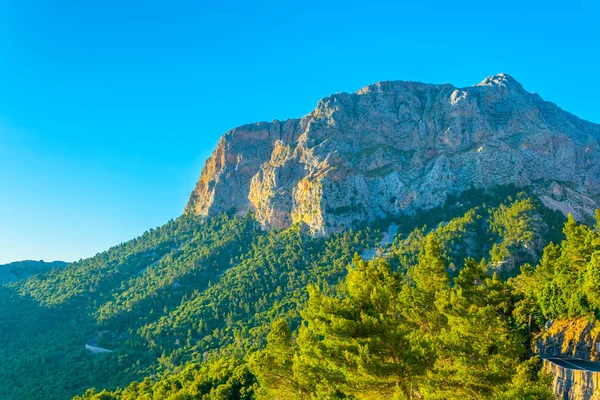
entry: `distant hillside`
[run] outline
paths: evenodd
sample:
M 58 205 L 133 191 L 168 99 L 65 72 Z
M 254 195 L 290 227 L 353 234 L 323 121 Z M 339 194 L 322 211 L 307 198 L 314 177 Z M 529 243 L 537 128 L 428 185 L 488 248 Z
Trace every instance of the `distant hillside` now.
M 63 268 L 68 264 L 67 262 L 59 261 L 46 262 L 42 260 L 38 261 L 30 260 L 26 260 L 22 261 L 18 261 L 6 264 L 0 264 L 0 283 L 2 284 L 28 278 L 33 275 L 44 273 L 56 268 Z

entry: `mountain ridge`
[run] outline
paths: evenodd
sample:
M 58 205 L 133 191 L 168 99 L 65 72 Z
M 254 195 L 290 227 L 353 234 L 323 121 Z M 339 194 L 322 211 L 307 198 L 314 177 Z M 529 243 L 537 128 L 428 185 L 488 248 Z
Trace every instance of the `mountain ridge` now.
M 580 221 L 592 216 L 600 194 L 600 126 L 583 120 L 534 94 L 528 92 L 510 75 L 502 73 L 485 79 L 477 85 L 459 89 L 449 84 L 437 85 L 406 81 L 385 81 L 366 86 L 355 93 L 338 93 L 321 99 L 314 110 L 302 118 L 242 125 L 227 132 L 206 164 L 185 208 L 185 212 L 206 216 L 233 209 L 237 213 L 254 212 L 263 227 L 285 228 L 294 223 L 302 223 L 314 234 L 338 232 L 359 223 L 390 215 L 413 214 L 420 209 L 429 209 L 442 204 L 449 194 L 456 194 L 471 187 L 484 188 L 496 185 L 514 184 L 520 187 L 532 187 L 548 207 L 571 213 Z
M 44 273 L 56 268 L 64 268 L 69 263 L 62 261 L 57 261 L 29 260 L 22 260 L 20 261 L 16 261 L 4 264 L 0 264 L 0 284 L 4 284 L 27 278 L 31 276 Z

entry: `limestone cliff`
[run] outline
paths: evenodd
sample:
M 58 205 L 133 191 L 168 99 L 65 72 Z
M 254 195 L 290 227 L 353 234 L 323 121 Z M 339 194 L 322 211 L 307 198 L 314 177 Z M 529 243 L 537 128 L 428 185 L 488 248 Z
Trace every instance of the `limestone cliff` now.
M 592 213 L 600 198 L 600 126 L 580 119 L 526 90 L 510 75 L 500 74 L 471 87 L 457 88 L 449 84 L 439 85 L 399 81 L 375 83 L 352 94 L 338 93 L 321 100 L 314 111 L 303 118 L 250 124 L 233 129 L 223 136 L 213 154 L 207 161 L 184 211 L 204 215 L 211 215 L 232 209 L 243 214 L 251 209 L 265 227 L 286 227 L 295 222 L 303 222 L 315 233 L 329 233 L 381 216 L 415 212 L 441 205 L 449 193 L 456 193 L 474 186 L 479 188 L 509 184 L 532 187 L 546 205 L 564 212 L 572 212 L 579 220 Z
M 552 375 L 552 388 L 558 399 L 573 400 L 600 400 L 600 364 L 597 364 L 600 359 L 600 323 L 592 319 L 580 318 L 567 320 L 547 321 L 546 330 L 539 334 L 536 339 L 537 344 L 536 350 L 544 359 L 544 370 Z M 558 360 L 552 356 L 558 356 Z
M 548 327 L 537 339 L 537 351 L 541 354 L 547 354 L 569 356 L 595 362 L 600 362 L 600 321 L 583 318 L 578 319 L 570 320 L 551 321 L 547 323 Z

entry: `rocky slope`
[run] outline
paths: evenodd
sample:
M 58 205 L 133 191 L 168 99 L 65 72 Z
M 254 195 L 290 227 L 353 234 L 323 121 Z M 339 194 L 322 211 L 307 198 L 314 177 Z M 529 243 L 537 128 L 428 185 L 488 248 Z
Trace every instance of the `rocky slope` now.
M 444 202 L 448 194 L 460 192 L 473 186 L 480 188 L 509 184 L 532 187 L 546 205 L 582 219 L 592 214 L 600 199 L 600 126 L 580 119 L 526 90 L 508 74 L 498 74 L 468 88 L 457 88 L 449 84 L 439 85 L 399 81 L 375 83 L 352 94 L 338 93 L 321 100 L 314 111 L 302 118 L 245 125 L 231 130 L 222 137 L 214 153 L 207 161 L 184 211 L 204 215 L 211 215 L 232 209 L 241 213 L 251 210 L 265 227 L 286 227 L 295 222 L 304 222 L 313 233 L 322 234 L 342 230 L 356 223 L 382 216 L 409 213 L 438 206 Z
M 544 370 L 553 376 L 552 387 L 558 399 L 593 400 L 600 399 L 600 372 L 598 372 L 598 364 L 585 365 L 569 363 L 560 365 L 552 361 L 552 356 L 572 357 L 583 360 L 598 363 L 600 356 L 600 322 L 590 318 L 579 318 L 579 319 L 548 321 L 544 332 L 538 335 L 536 350 L 544 359 Z M 575 366 L 583 367 L 586 369 L 572 368 Z
M 580 319 L 552 321 L 547 322 L 547 329 L 537 339 L 537 351 L 541 354 L 546 354 L 566 356 L 570 356 L 596 362 L 600 362 L 600 322 L 595 320 L 583 318 L 578 318 Z

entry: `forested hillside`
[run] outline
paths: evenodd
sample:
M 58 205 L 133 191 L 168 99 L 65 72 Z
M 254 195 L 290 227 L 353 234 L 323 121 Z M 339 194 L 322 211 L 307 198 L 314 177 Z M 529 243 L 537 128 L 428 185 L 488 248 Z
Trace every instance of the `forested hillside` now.
M 204 220 L 188 214 L 87 260 L 0 287 L 0 308 L 6 310 L 0 318 L 0 399 L 69 399 L 76 395 L 102 399 L 172 399 L 277 397 L 284 398 L 370 398 L 422 396 L 426 398 L 524 398 L 535 393 L 547 397 L 545 377 L 538 378 L 536 359 L 530 359 L 531 335 L 546 318 L 595 312 L 593 283 L 586 283 L 581 290 L 572 290 L 578 278 L 595 275 L 592 255 L 579 261 L 576 277 L 568 274 L 570 245 L 592 246 L 597 231 L 569 220 L 563 234 L 564 216 L 545 207 L 533 196 L 509 186 L 486 191 L 473 190 L 448 199 L 445 206 L 410 216 L 377 220 L 361 227 L 326 236 L 312 236 L 299 224 L 285 230 L 262 230 L 251 213 L 243 217 L 225 213 Z M 382 234 L 393 223 L 399 231 L 389 244 L 381 244 Z M 85 345 L 112 351 L 94 355 Z M 379 254 L 372 260 L 362 260 L 360 254 Z
M 64 268 L 67 264 L 66 262 L 58 261 L 49 262 L 29 260 L 24 260 L 1 265 L 0 266 L 0 284 L 2 284 L 28 278 L 29 277 L 41 273 L 47 272 L 55 268 Z

